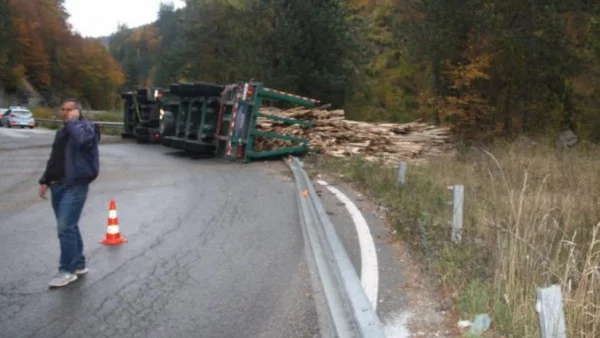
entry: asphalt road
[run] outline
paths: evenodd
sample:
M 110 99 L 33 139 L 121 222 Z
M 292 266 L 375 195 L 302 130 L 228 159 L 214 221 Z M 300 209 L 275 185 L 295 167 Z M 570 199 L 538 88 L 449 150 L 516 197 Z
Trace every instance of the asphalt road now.
M 53 133 L 41 130 L 11 130 L 0 128 L 0 252 L 2 256 L 0 284 L 0 337 L 312 337 L 318 334 L 316 314 L 291 176 L 283 163 L 239 165 L 212 160 L 195 160 L 170 154 L 168 148 L 127 143 L 101 145 L 101 175 L 92 185 L 80 224 L 90 271 L 86 276 L 65 288 L 49 289 L 48 283 L 56 271 L 59 250 L 55 222 L 50 204 L 36 196 L 36 182 L 46 162 Z M 109 199 L 116 200 L 121 233 L 130 241 L 119 246 L 111 247 L 97 243 L 105 236 Z
M 26 149 L 40 147 L 48 147 L 48 144 L 52 142 L 53 131 L 45 129 L 41 129 L 37 128 L 33 129 L 8 128 L 4 127 L 0 127 L 0 151 L 9 150 Z

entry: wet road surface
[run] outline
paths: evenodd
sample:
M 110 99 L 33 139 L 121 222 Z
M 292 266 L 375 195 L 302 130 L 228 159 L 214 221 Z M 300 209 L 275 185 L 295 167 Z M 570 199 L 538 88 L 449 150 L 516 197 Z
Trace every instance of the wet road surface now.
M 194 160 L 176 155 L 171 149 L 156 145 L 147 146 L 130 143 L 101 145 L 101 176 L 92 184 L 80 223 L 90 273 L 64 288 L 48 289 L 48 283 L 56 271 L 59 251 L 55 220 L 49 202 L 36 196 L 37 180 L 47 160 L 53 133 L 41 130 L 9 130 L 0 128 L 0 252 L 2 256 L 0 284 L 0 337 L 312 337 L 318 335 L 316 314 L 291 176 L 283 163 L 238 165 L 218 160 Z M 105 236 L 109 199 L 116 200 L 121 234 L 128 239 L 127 243 L 112 247 L 97 243 Z

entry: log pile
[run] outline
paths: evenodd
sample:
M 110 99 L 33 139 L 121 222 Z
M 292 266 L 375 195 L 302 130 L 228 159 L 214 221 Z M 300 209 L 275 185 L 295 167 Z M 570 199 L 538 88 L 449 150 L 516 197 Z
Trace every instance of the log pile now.
M 272 120 L 259 117 L 256 122 L 258 130 L 292 136 L 302 137 L 309 140 L 309 147 L 313 150 L 326 155 L 337 157 L 347 157 L 353 155 L 361 155 L 364 159 L 372 161 L 379 160 L 389 163 L 397 163 L 402 160 L 426 158 L 446 154 L 451 150 L 449 129 L 416 122 L 402 124 L 394 123 L 370 123 L 346 120 L 344 110 L 326 110 L 299 108 L 287 110 L 281 110 L 270 108 L 263 108 L 261 112 L 268 114 L 305 121 L 313 122 L 312 128 L 286 124 Z M 292 145 L 291 142 L 272 138 L 257 138 L 255 145 L 256 151 L 270 150 Z

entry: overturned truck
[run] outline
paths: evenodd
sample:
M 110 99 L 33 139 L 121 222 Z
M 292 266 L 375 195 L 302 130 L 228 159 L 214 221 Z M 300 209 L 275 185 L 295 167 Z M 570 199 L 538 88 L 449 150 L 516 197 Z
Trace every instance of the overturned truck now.
M 196 82 L 194 83 L 174 83 L 166 90 L 159 88 L 145 88 L 137 90 L 138 95 L 122 94 L 125 100 L 124 135 L 134 135 L 137 142 L 156 142 L 168 147 L 206 156 L 218 156 L 234 161 L 248 162 L 257 159 L 305 153 L 309 150 L 307 139 L 257 130 L 257 118 L 269 119 L 287 124 L 295 124 L 310 128 L 312 123 L 265 113 L 259 111 L 264 102 L 280 102 L 308 107 L 315 107 L 320 101 L 265 87 L 259 82 L 243 82 L 225 85 Z M 267 138 L 276 138 L 288 141 L 289 146 L 257 152 L 254 146 L 258 137 Z
M 125 92 L 121 94 L 123 101 L 123 130 L 122 137 L 134 139 L 139 143 L 159 143 L 160 139 L 159 126 L 161 113 L 159 100 L 163 94 L 162 88 L 140 88 L 135 91 Z
M 162 144 L 166 146 L 193 152 L 210 154 L 215 150 L 214 139 L 220 104 L 219 97 L 225 86 L 201 83 L 176 83 L 171 85 L 168 93 L 161 100 L 163 113 L 159 124 L 159 131 L 162 137 Z

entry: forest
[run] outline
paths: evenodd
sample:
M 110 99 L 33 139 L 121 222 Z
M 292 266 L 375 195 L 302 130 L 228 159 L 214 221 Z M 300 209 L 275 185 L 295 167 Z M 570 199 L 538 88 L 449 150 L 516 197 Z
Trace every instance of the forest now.
M 24 77 L 43 94 L 49 106 L 65 95 L 81 97 L 92 109 L 118 108 L 118 92 L 136 86 L 165 86 L 176 81 L 200 81 L 226 83 L 255 79 L 268 86 L 319 99 L 344 109 L 348 117 L 356 120 L 405 122 L 420 119 L 427 122 L 448 124 L 461 139 L 485 140 L 522 134 L 547 135 L 570 129 L 586 140 L 600 142 L 600 94 L 600 3 L 587 0 L 469 0 L 457 1 L 435 0 L 251 0 L 187 0 L 185 8 L 177 10 L 166 1 L 161 5 L 157 22 L 141 27 L 122 27 L 108 38 L 108 49 L 102 43 L 103 39 L 85 39 L 71 32 L 66 22 L 68 17 L 61 0 L 0 0 L 0 13 L 4 19 L 0 24 L 0 82 L 7 91 L 15 90 Z
M 10 94 L 18 92 L 22 88 L 24 79 L 43 97 L 43 104 L 50 106 L 58 105 L 61 99 L 68 97 L 81 98 L 87 106 L 98 108 L 114 107 L 118 100 L 118 88 L 124 81 L 124 75 L 119 64 L 99 41 L 94 39 L 85 39 L 79 35 L 73 33 L 67 22 L 68 16 L 63 4 L 64 0 L 0 0 L 0 74 L 0 88 Z

